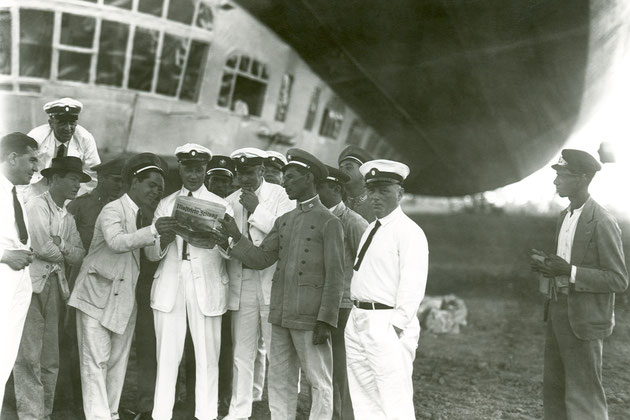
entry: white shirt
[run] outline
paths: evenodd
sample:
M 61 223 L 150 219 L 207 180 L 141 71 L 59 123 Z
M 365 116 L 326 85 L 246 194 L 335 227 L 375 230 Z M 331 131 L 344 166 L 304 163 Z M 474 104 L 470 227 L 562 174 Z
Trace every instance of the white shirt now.
M 19 237 L 19 232 L 16 221 L 13 203 L 13 195 L 12 190 L 14 186 L 0 171 L 0 216 L 2 221 L 0 224 L 0 261 L 5 250 L 10 250 L 23 249 L 28 250 L 28 246 L 21 244 Z M 22 208 L 26 225 L 28 228 L 28 223 L 25 206 L 21 199 L 19 192 L 18 199 L 21 203 Z
M 572 246 L 578 222 L 584 206 L 591 199 L 590 196 L 580 208 L 576 209 L 571 212 L 569 207 L 561 226 L 558 237 L 557 255 L 569 263 L 571 262 Z M 571 283 L 575 283 L 577 267 L 573 265 L 571 267 L 571 274 L 569 280 Z
M 421 228 L 405 214 L 399 206 L 388 215 L 380 220 L 381 226 L 375 234 L 358 271 L 354 272 L 351 284 L 351 293 L 352 299 L 368 302 L 377 302 L 394 307 L 394 312 L 391 319 L 391 324 L 403 330 L 417 315 L 417 311 L 425 293 L 428 270 L 428 245 L 426 237 Z M 367 228 L 361 240 L 359 247 L 359 253 L 377 221 L 373 221 Z
M 97 175 L 90 168 L 101 163 L 94 137 L 81 125 L 77 125 L 74 133 L 71 139 L 65 143 L 67 148 L 66 152 L 66 156 L 75 156 L 80 158 L 83 163 L 83 170 L 92 177 L 92 181 L 82 184 L 77 196 L 82 195 L 93 190 L 97 182 Z M 57 147 L 61 144 L 56 138 L 52 129 L 49 124 L 44 124 L 31 130 L 27 135 L 38 141 L 38 166 L 40 170 L 51 166 L 52 159 L 56 156 Z M 38 172 L 33 175 L 30 184 L 32 185 L 36 184 L 42 180 L 42 175 Z M 42 191 L 40 187 L 33 195 L 39 195 Z

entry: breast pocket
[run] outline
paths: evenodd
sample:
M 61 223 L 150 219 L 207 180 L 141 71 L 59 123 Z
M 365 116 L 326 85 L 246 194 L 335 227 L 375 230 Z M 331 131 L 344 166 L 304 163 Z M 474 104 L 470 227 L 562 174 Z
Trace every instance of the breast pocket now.
M 298 277 L 298 313 L 302 315 L 307 315 L 316 316 L 318 313 L 321 305 L 323 284 L 323 279 L 321 275 L 304 274 Z

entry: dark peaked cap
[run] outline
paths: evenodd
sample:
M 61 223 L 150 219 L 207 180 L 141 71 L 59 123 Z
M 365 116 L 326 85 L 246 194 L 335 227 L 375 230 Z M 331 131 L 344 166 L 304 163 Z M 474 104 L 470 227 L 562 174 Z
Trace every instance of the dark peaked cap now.
M 291 166 L 298 166 L 306 169 L 313 173 L 316 181 L 323 181 L 328 175 L 328 171 L 325 164 L 324 164 L 313 155 L 299 148 L 292 148 L 287 151 L 287 157 L 288 163 L 281 169 L 285 172 L 287 168 Z
M 168 172 L 168 165 L 163 159 L 152 153 L 145 152 L 136 155 L 130 158 L 125 164 L 122 171 L 123 179 L 127 181 L 131 180 L 131 178 L 147 170 L 151 170 L 151 169 L 160 171 L 165 177 Z
M 353 145 L 349 145 L 341 152 L 338 159 L 338 163 L 341 164 L 342 161 L 349 159 L 354 161 L 360 165 L 365 163 L 374 159 L 372 155 L 365 150 L 360 147 Z
M 573 149 L 565 149 L 561 151 L 561 156 L 557 164 L 552 165 L 553 170 L 565 169 L 575 174 L 594 174 L 601 169 L 601 164 L 590 154 L 584 151 Z
M 342 184 L 346 183 L 350 180 L 350 176 L 348 175 L 344 172 L 338 169 L 328 165 L 326 165 L 326 167 L 328 171 L 328 175 L 325 180 L 328 181 L 336 182 Z
M 125 157 L 121 156 L 91 167 L 97 174 L 109 175 L 113 175 L 122 176 L 122 170 L 126 161 Z
M 234 162 L 229 156 L 221 155 L 214 155 L 210 161 L 207 168 L 207 175 L 223 175 L 232 178 L 235 172 L 235 167 Z

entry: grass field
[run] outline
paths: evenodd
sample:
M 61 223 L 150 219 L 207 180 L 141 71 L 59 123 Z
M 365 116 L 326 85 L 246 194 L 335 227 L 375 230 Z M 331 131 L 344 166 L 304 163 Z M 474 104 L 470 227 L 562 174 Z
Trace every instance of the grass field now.
M 542 376 L 544 331 L 542 298 L 537 294 L 537 279 L 530 273 L 528 258 L 531 247 L 553 253 L 555 218 L 509 215 L 454 214 L 450 215 L 418 215 L 413 217 L 426 233 L 430 248 L 430 264 L 427 294 L 434 295 L 453 293 L 464 299 L 469 310 L 468 324 L 459 335 L 438 335 L 422 332 L 414 366 L 415 402 L 417 419 L 465 420 L 484 419 L 542 419 Z M 613 334 L 604 344 L 604 383 L 607 393 L 611 420 L 623 420 L 630 417 L 630 304 L 627 293 L 617 297 L 617 325 Z M 133 406 L 135 367 L 132 359 L 123 397 L 125 406 Z M 270 419 L 266 403 L 255 404 L 252 420 Z M 308 419 L 308 389 L 301 394 L 298 419 Z M 630 254 L 630 224 L 622 225 L 625 236 L 626 255 Z M 56 413 L 54 418 L 67 419 L 66 413 Z

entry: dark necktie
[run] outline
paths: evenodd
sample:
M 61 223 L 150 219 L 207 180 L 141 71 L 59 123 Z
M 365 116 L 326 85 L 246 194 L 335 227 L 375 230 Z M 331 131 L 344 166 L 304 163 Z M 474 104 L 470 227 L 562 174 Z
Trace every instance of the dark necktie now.
M 359 253 L 357 261 L 353 268 L 355 272 L 358 271 L 369 246 L 377 230 L 380 228 L 381 224 L 379 220 L 377 220 L 374 227 L 369 234 Z
M 66 145 L 62 143 L 62 144 L 59 145 L 57 149 L 56 156 L 54 156 L 58 158 L 60 157 L 64 157 L 65 155 L 66 149 Z
M 182 260 L 188 260 L 188 245 L 186 241 L 184 239 L 182 247 Z M 189 197 L 193 196 L 192 192 L 190 191 L 189 191 L 187 196 Z
M 12 190 L 13 196 L 14 211 L 16 223 L 18 228 L 19 236 L 21 244 L 26 244 L 28 240 L 28 234 L 25 222 L 22 208 L 17 196 L 16 187 L 14 186 Z
M 137 230 L 140 230 L 142 227 L 143 229 L 143 215 L 141 209 L 138 209 L 136 220 L 136 226 Z M 144 248 L 141 248 L 140 251 L 141 258 L 144 258 L 145 256 L 144 252 Z

